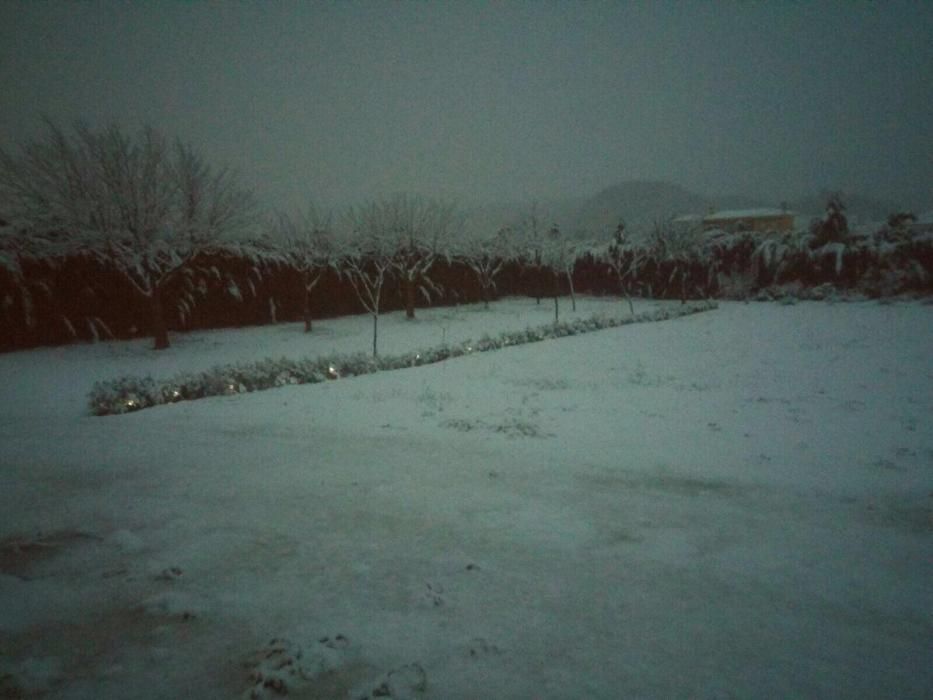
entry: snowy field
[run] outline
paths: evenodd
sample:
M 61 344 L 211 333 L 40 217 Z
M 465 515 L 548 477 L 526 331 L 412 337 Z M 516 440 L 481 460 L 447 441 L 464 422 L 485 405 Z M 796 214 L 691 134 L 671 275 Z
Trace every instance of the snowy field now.
M 357 378 L 163 406 L 122 416 L 91 417 L 85 396 L 96 379 L 146 372 L 157 378 L 237 360 L 366 350 L 371 340 L 366 316 L 319 322 L 310 337 L 296 324 L 173 336 L 173 349 L 155 354 L 146 340 L 0 354 L 0 697 L 97 698 L 265 697 L 328 698 L 925 698 L 933 687 L 930 652 L 933 641 L 933 304 L 805 303 L 795 305 L 723 303 L 719 309 L 671 321 L 630 326 Z M 551 302 L 514 299 L 493 306 L 422 310 L 414 323 L 393 314 L 381 322 L 380 348 L 391 354 L 549 321 Z M 627 311 L 619 300 L 583 299 L 577 315 Z

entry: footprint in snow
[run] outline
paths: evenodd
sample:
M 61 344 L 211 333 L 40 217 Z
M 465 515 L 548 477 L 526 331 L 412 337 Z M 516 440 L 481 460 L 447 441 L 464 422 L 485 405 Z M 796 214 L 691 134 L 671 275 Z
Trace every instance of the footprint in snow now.
M 355 700 L 377 700 L 381 699 L 402 700 L 417 700 L 422 697 L 427 689 L 427 675 L 420 663 L 411 663 L 388 672 L 374 682 L 365 685 L 362 690 L 355 691 L 349 696 Z
M 492 655 L 497 655 L 501 654 L 501 649 L 497 646 L 488 642 L 485 638 L 478 637 L 471 640 L 468 646 L 468 653 L 471 659 L 477 660 L 482 657 Z
M 445 603 L 443 596 L 444 590 L 442 586 L 438 584 L 433 584 L 429 582 L 426 582 L 426 589 L 424 593 L 424 598 L 434 607 L 441 607 Z
M 301 646 L 286 639 L 275 638 L 248 659 L 244 665 L 250 669 L 248 680 L 250 686 L 245 692 L 243 697 L 253 700 L 282 696 L 307 686 L 323 674 L 337 670 L 345 661 L 345 657 L 350 645 L 349 639 L 341 634 L 321 638 L 306 651 Z

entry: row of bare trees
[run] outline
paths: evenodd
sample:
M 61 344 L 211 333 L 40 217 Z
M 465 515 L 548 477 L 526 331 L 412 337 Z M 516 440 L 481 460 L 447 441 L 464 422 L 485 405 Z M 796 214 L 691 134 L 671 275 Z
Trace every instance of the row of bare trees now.
M 542 237 L 534 217 L 515 228 L 504 227 L 488 238 L 464 237 L 463 216 L 453 204 L 406 195 L 399 195 L 350 209 L 339 219 L 312 206 L 294 216 L 278 215 L 275 236 L 286 244 L 292 264 L 303 272 L 305 283 L 305 330 L 312 330 L 311 295 L 324 273 L 332 269 L 348 281 L 363 307 L 373 318 L 373 353 L 378 353 L 378 324 L 386 284 L 391 279 L 401 283 L 407 319 L 414 319 L 416 302 L 419 296 L 429 303 L 442 292 L 431 271 L 439 259 L 462 262 L 474 273 L 487 307 L 496 290 L 496 278 L 508 263 L 516 262 L 536 272 L 553 275 L 556 321 L 558 278 L 566 277 L 573 291 L 572 273 L 577 257 L 576 244 L 563 238 L 555 225 Z
M 496 294 L 496 278 L 511 261 L 537 278 L 536 296 L 553 296 L 556 322 L 559 318 L 559 295 L 565 280 L 575 309 L 573 270 L 583 251 L 595 251 L 617 274 L 621 291 L 629 296 L 643 247 L 629 244 L 621 224 L 612 245 L 584 244 L 579 237 L 564 236 L 556 225 L 541 226 L 534 205 L 526 219 L 487 238 L 464 237 L 464 217 L 453 204 L 403 194 L 353 207 L 337 216 L 311 205 L 297 214 L 264 215 L 253 194 L 230 169 L 212 167 L 192 145 L 169 140 L 151 127 L 129 135 L 115 125 L 97 131 L 80 122 L 68 131 L 47 120 L 43 136 L 14 154 L 0 149 L 0 218 L 9 225 L 0 226 L 0 265 L 11 275 L 21 274 L 21 259 L 85 256 L 118 273 L 146 301 L 156 350 L 170 346 L 162 295 L 169 284 L 181 283 L 189 290 L 186 303 L 194 304 L 207 276 L 220 274 L 216 268 L 204 269 L 202 261 L 225 251 L 260 264 L 270 261 L 292 267 L 302 275 L 305 331 L 312 331 L 312 294 L 326 273 L 334 273 L 346 280 L 373 321 L 373 353 L 378 353 L 378 324 L 388 280 L 402 284 L 407 318 L 414 318 L 418 295 L 430 301 L 441 292 L 431 273 L 439 259 L 464 263 L 475 275 L 486 303 Z M 688 261 L 692 242 L 659 227 L 651 248 L 660 254 Z

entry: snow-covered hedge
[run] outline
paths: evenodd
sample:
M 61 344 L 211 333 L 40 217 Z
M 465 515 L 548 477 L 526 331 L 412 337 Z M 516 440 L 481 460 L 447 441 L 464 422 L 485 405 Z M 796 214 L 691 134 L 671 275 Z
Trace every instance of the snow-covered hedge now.
M 390 370 L 430 364 L 473 353 L 585 333 L 633 323 L 667 320 L 716 308 L 717 304 L 712 300 L 659 309 L 623 318 L 596 315 L 588 318 L 506 332 L 494 337 L 486 335 L 477 340 L 396 355 L 374 357 L 363 354 L 339 355 L 294 360 L 269 358 L 254 362 L 220 366 L 201 372 L 180 374 L 167 380 L 157 381 L 149 377 L 125 377 L 97 382 L 88 396 L 91 412 L 99 416 L 126 413 L 158 405 L 215 396 L 238 394 L 289 385 L 308 384 Z

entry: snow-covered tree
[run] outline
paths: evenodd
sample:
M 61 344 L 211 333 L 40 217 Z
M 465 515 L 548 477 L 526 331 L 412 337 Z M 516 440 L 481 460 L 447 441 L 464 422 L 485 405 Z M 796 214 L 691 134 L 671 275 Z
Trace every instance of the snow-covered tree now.
M 844 243 L 849 233 L 848 221 L 845 213 L 846 209 L 840 193 L 829 193 L 824 217 L 816 222 L 813 231 L 814 237 L 813 246 L 818 247 L 831 243 Z
M 290 264 L 301 273 L 304 294 L 303 311 L 305 333 L 311 331 L 313 322 L 311 305 L 312 293 L 327 270 L 335 265 L 337 254 L 333 218 L 330 212 L 324 213 L 311 202 L 306 209 L 293 216 L 286 214 L 278 214 L 275 224 L 275 230 L 280 243 L 284 248 L 284 253 Z
M 552 296 L 554 307 L 554 320 L 555 324 L 559 322 L 559 311 L 560 279 L 567 257 L 567 253 L 563 236 L 558 226 L 554 223 L 541 240 L 539 270 L 550 277 Z
M 645 258 L 645 249 L 631 241 L 623 221 L 620 221 L 615 231 L 611 242 L 602 257 L 618 279 L 620 291 L 627 301 L 631 315 L 634 316 L 634 310 L 631 287 Z
M 545 270 L 544 252 L 546 244 L 538 215 L 537 202 L 533 202 L 527 216 L 519 223 L 518 236 L 518 251 L 517 258 L 523 269 L 534 277 L 533 288 L 536 303 L 540 304 Z
M 578 233 L 576 237 L 569 236 L 560 231 L 559 227 L 555 224 L 550 229 L 545 243 L 544 258 L 546 265 L 551 271 L 555 279 L 555 304 L 557 303 L 556 296 L 559 292 L 559 285 L 558 281 L 560 277 L 566 279 L 571 300 L 571 309 L 576 312 L 575 293 L 573 276 L 581 252 L 589 246 Z
M 414 196 L 402 194 L 372 205 L 373 214 L 381 218 L 379 226 L 380 233 L 395 250 L 391 258 L 391 266 L 403 286 L 406 318 L 414 319 L 416 294 L 420 292 L 428 302 L 440 290 L 430 276 L 430 271 L 440 255 L 448 255 L 453 239 L 462 231 L 462 218 L 453 204 L 436 200 L 429 200 Z
M 96 131 L 79 122 L 68 132 L 47 119 L 44 137 L 25 146 L 15 155 L 0 149 L 0 207 L 15 225 L 36 235 L 64 234 L 57 238 L 59 254 L 89 254 L 115 268 L 148 302 L 156 350 L 169 347 L 162 296 L 167 285 L 188 266 L 197 255 L 226 235 L 242 231 L 255 222 L 256 206 L 252 193 L 242 187 L 232 170 L 212 168 L 194 148 L 179 141 L 170 145 L 164 136 L 149 126 L 130 136 L 115 125 Z
M 509 261 L 515 259 L 518 250 L 515 238 L 515 233 L 511 228 L 506 227 L 501 229 L 492 237 L 483 239 L 479 238 L 472 239 L 460 245 L 457 257 L 465 263 L 475 274 L 480 285 L 485 308 L 489 308 L 490 298 L 496 289 L 495 279 Z
M 650 235 L 650 245 L 651 255 L 660 263 L 668 263 L 671 270 L 668 285 L 679 282 L 679 296 L 682 303 L 686 303 L 687 291 L 687 283 L 691 266 L 699 260 L 703 242 L 703 232 L 700 226 L 676 226 L 670 221 L 656 221 Z
M 396 250 L 394 236 L 379 204 L 370 203 L 361 207 L 350 209 L 346 217 L 351 229 L 350 239 L 342 244 L 339 254 L 339 271 L 350 283 L 363 307 L 371 314 L 373 321 L 373 356 L 378 356 L 378 321 L 381 309 L 384 286 L 393 267 Z

